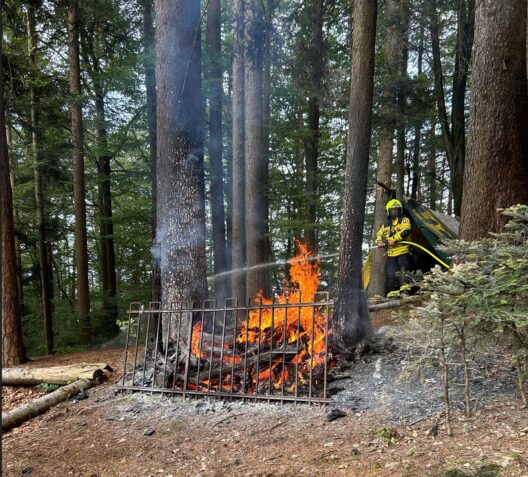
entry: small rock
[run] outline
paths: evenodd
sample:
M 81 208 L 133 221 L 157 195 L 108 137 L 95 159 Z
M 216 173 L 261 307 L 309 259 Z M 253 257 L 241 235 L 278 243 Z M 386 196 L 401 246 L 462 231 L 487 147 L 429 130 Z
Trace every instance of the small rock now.
M 347 416 L 347 413 L 339 409 L 333 409 L 328 413 L 327 417 L 327 421 L 330 422 L 331 422 L 337 419 Z
M 74 399 L 77 401 L 80 401 L 88 398 L 88 397 L 87 393 L 83 390 L 77 394 Z
M 151 428 L 146 428 L 143 433 L 143 435 L 147 436 L 151 436 L 155 433 L 155 429 Z

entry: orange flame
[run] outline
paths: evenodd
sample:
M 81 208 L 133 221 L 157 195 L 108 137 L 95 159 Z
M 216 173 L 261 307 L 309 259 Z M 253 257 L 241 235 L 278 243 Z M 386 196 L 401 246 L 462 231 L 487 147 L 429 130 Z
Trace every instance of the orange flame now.
M 265 349 L 274 349 L 280 351 L 272 364 L 271 360 L 266 369 L 260 368 L 252 374 L 250 384 L 254 385 L 270 381 L 275 388 L 285 387 L 289 392 L 294 392 L 299 385 L 304 385 L 316 366 L 323 364 L 326 358 L 326 325 L 325 317 L 316 306 L 307 305 L 314 302 L 320 282 L 320 260 L 311 253 L 306 245 L 297 241 L 296 246 L 299 253 L 289 260 L 290 268 L 291 287 L 272 300 L 263 296 L 262 292 L 258 293 L 259 300 L 257 304 L 265 307 L 250 310 L 247 321 L 243 322 L 236 340 L 236 344 L 254 348 L 264 345 Z M 203 323 L 197 322 L 193 328 L 191 350 L 194 355 L 200 357 L 209 357 L 200 348 L 200 334 Z M 224 356 L 224 363 L 241 362 L 240 357 Z M 286 363 L 280 349 L 288 349 L 289 356 Z M 296 367 L 297 373 L 293 372 Z

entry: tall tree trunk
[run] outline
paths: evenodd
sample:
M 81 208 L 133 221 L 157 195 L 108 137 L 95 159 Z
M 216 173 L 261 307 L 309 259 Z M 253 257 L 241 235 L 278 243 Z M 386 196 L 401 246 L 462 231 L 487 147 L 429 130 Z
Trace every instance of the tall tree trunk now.
M 399 19 L 398 23 L 400 56 L 398 77 L 399 83 L 397 97 L 398 113 L 396 141 L 397 139 L 396 167 L 396 197 L 402 201 L 404 194 L 405 172 L 406 129 L 406 101 L 408 86 L 408 74 L 407 70 L 408 66 L 409 10 L 407 0 L 399 0 Z
M 263 83 L 263 138 L 262 149 L 264 164 L 263 168 L 267 171 L 269 170 L 270 136 L 270 114 L 271 92 L 271 76 L 272 54 L 272 40 L 273 28 L 272 21 L 274 14 L 276 4 L 276 0 L 267 0 L 265 7 L 265 39 L 264 60 Z M 264 195 L 265 201 L 264 207 L 265 211 L 266 223 L 265 240 L 266 238 L 265 262 L 269 263 L 273 261 L 272 256 L 272 249 L 269 222 L 269 192 L 270 183 L 268 174 L 266 174 L 264 187 L 265 191 Z
M 267 216 L 265 190 L 268 172 L 263 151 L 263 97 L 262 93 L 263 71 L 263 46 L 265 39 L 264 21 L 262 4 L 260 0 L 247 0 L 245 8 L 244 92 L 245 136 L 245 160 L 246 164 L 245 177 L 245 204 L 246 264 L 248 268 L 246 280 L 246 296 L 255 296 L 260 290 L 269 297 L 270 287 L 269 274 L 265 268 L 254 267 L 266 262 L 267 250 Z
M 369 338 L 372 329 L 361 278 L 361 256 L 366 198 L 373 101 L 373 88 L 377 0 L 356 0 L 354 4 L 351 73 L 351 81 L 348 140 L 341 236 L 338 276 L 338 294 L 333 317 L 333 331 L 332 336 L 334 347 L 343 352 L 352 351 L 352 347 Z
M 2 366 L 9 366 L 17 365 L 26 361 L 22 340 L 22 332 L 21 311 L 18 292 L 16 255 L 15 248 L 15 234 L 13 216 L 13 207 L 11 186 L 8 173 L 9 169 L 9 159 L 5 132 L 3 100 L 1 100 L 0 109 L 1 121 L 1 169 L 5 172 L 1 174 L 1 229 L 2 261 L 1 265 L 2 279 Z
M 421 135 L 422 121 L 418 119 L 414 133 L 413 153 L 412 170 L 412 179 L 411 198 L 416 200 L 417 199 L 420 182 L 420 155 Z M 417 66 L 418 74 L 418 78 L 422 76 L 423 56 L 424 32 L 423 26 L 420 26 L 419 36 L 418 57 Z
M 79 9 L 78 0 L 70 0 L 68 10 L 69 54 L 69 69 L 71 128 L 71 135 L 73 151 L 73 180 L 75 223 L 74 229 L 75 233 L 75 249 L 77 276 L 77 293 L 80 344 L 91 344 L 91 332 L 90 307 L 88 271 L 85 190 L 84 165 L 83 132 L 80 74 L 79 49 Z
M 112 212 L 111 171 L 110 162 L 111 158 L 108 148 L 105 111 L 105 94 L 98 78 L 94 81 L 95 91 L 96 131 L 96 137 L 98 150 L 97 161 L 99 184 L 98 194 L 99 198 L 100 239 L 102 255 L 101 265 L 103 272 L 103 308 L 105 316 L 105 328 L 109 335 L 117 332 L 117 319 L 118 313 L 116 300 L 117 292 L 114 237 Z M 95 70 L 96 75 L 101 75 L 98 66 Z
M 143 64 L 145 71 L 145 80 L 147 104 L 147 120 L 151 178 L 152 214 L 152 246 L 153 250 L 152 257 L 152 300 L 158 303 L 161 299 L 160 263 L 159 256 L 159 245 L 155 242 L 156 232 L 156 199 L 157 195 L 156 188 L 156 119 L 156 91 L 155 58 L 156 47 L 155 42 L 155 34 L 153 22 L 153 0 L 142 0 L 143 12 L 143 32 L 144 54 Z
M 31 150 L 33 163 L 35 200 L 38 235 L 38 250 L 40 281 L 40 290 L 44 323 L 44 332 L 47 354 L 51 354 L 53 350 L 53 322 L 51 296 L 52 295 L 50 278 L 50 265 L 48 258 L 47 222 L 46 217 L 42 171 L 39 147 L 38 100 L 36 82 L 32 82 L 29 87 L 30 97 Z M 27 7 L 28 51 L 29 61 L 34 74 L 37 67 L 36 56 L 37 52 L 36 13 L 34 3 L 29 3 Z
M 480 0 L 477 5 L 475 20 L 475 50 L 474 55 L 468 151 L 465 173 L 460 230 L 460 237 L 468 241 L 484 237 L 490 232 L 498 232 L 504 223 L 504 218 L 497 209 L 528 202 L 528 106 L 526 60 L 526 33 L 527 5 L 525 0 L 506 0 L 499 2 Z
M 15 233 L 13 215 L 13 204 L 9 170 L 10 164 L 6 138 L 3 75 L 3 66 L 0 66 L 0 168 L 2 172 L 0 176 L 0 243 L 1 247 L 0 260 L 1 318 L 2 340 L 2 366 L 11 366 L 20 364 L 26 361 L 22 340 L 21 310 L 17 280 L 17 269 L 15 243 Z M 0 20 L 0 58 L 3 58 L 3 24 Z M 3 13 L 3 1 L 0 0 L 0 9 Z
M 454 155 L 453 160 L 451 185 L 454 214 L 460 218 L 463 189 L 463 183 L 466 151 L 465 106 L 466 87 L 473 45 L 474 31 L 475 0 L 460 0 L 458 15 L 456 54 L 455 59 L 455 67 L 453 77 L 451 118 L 453 150 Z
M 17 285 L 19 297 L 20 312 L 22 317 L 24 313 L 23 285 L 22 282 L 22 264 L 20 248 L 20 239 L 17 226 L 18 216 L 18 212 L 13 204 L 13 220 L 15 235 L 14 239 L 15 241 L 15 253 L 17 268 Z M 10 163 L 10 175 L 9 173 L 11 190 L 15 190 L 15 161 L 12 155 L 8 154 Z M 8 117 L 6 117 L 6 139 L 7 151 L 11 150 L 12 138 L 11 125 Z
M 225 141 L 225 152 L 224 156 L 225 178 L 224 190 L 226 206 L 225 210 L 226 222 L 226 261 L 227 269 L 230 270 L 232 266 L 232 233 L 233 223 L 232 219 L 233 201 L 233 192 L 232 188 L 233 178 L 233 166 L 232 127 L 232 68 L 227 68 L 228 82 L 228 93 L 224 103 L 224 115 L 223 141 Z M 231 297 L 233 297 L 232 288 L 232 277 L 230 273 L 227 284 Z
M 386 18 L 387 22 L 385 42 L 383 46 L 387 70 L 387 79 L 382 95 L 382 101 L 380 114 L 382 123 L 379 139 L 378 157 L 376 183 L 377 181 L 374 220 L 374 233 L 378 230 L 387 218 L 386 205 L 391 198 L 390 189 L 392 189 L 391 183 L 394 133 L 395 123 L 394 117 L 396 108 L 395 97 L 396 85 L 394 79 L 398 74 L 399 57 L 400 47 L 398 31 L 399 23 L 399 9 L 398 0 L 391 0 L 387 3 Z M 384 296 L 386 292 L 385 273 L 385 255 L 382 250 L 373 250 L 372 268 L 368 291 L 370 296 Z
M 474 34 L 475 0 L 458 0 L 458 13 L 456 51 L 452 90 L 451 125 L 449 121 L 446 107 L 440 49 L 438 19 L 436 0 L 429 0 L 430 16 L 430 29 L 432 44 L 434 83 L 435 94 L 444 145 L 451 173 L 451 189 L 453 193 L 454 211 L 456 216 L 460 216 L 463 185 L 465 157 L 465 95 Z
M 244 0 L 233 0 L 233 47 L 232 70 L 232 195 L 232 271 L 232 294 L 241 305 L 246 302 L 246 247 L 245 224 L 245 153 L 244 72 Z
M 204 115 L 202 99 L 201 62 L 200 0 L 179 0 L 171 2 L 156 0 L 156 57 L 164 60 L 156 63 L 157 102 L 157 242 L 160 246 L 161 258 L 161 286 L 163 307 L 196 305 L 200 307 L 207 296 L 205 245 L 205 203 L 203 149 L 203 129 Z M 162 328 L 167 332 L 167 322 Z M 183 337 L 186 331 L 182 325 Z
M 209 52 L 208 88 L 209 110 L 209 138 L 210 178 L 212 231 L 214 275 L 227 271 L 225 212 L 224 203 L 224 177 L 222 159 L 222 145 L 223 141 L 222 128 L 222 98 L 223 94 L 222 75 L 221 26 L 221 0 L 210 0 L 208 7 L 207 20 L 207 37 Z M 227 279 L 219 276 L 214 283 L 215 298 L 218 304 L 223 306 L 228 295 Z
M 436 160 L 436 115 L 433 114 L 433 117 L 431 121 L 430 138 L 430 146 L 428 162 L 429 190 L 429 207 L 433 210 L 437 210 L 437 183 Z
M 324 4 L 323 0 L 310 0 L 307 6 L 309 10 L 310 30 L 307 64 L 308 84 L 308 135 L 305 148 L 306 187 L 305 191 L 306 201 L 306 218 L 305 239 L 309 248 L 315 250 L 317 249 L 317 236 L 316 232 L 318 191 L 317 181 L 320 134 L 320 106 L 322 91 L 321 92 L 324 63 L 323 24 Z

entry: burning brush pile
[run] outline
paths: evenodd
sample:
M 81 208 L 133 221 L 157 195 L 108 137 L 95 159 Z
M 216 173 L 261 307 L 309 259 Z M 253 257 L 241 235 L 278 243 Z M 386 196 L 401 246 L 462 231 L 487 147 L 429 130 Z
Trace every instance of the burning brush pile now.
M 324 401 L 327 397 L 326 380 L 331 357 L 328 352 L 330 307 L 327 294 L 317 291 L 320 281 L 319 260 L 310 253 L 304 244 L 297 243 L 298 254 L 290 260 L 290 286 L 269 299 L 259 294 L 248 307 L 229 306 L 229 301 L 225 308 L 192 310 L 154 310 L 140 313 L 148 313 L 150 319 L 164 322 L 167 328 L 165 346 L 149 359 L 145 348 L 143 364 L 137 366 L 137 346 L 132 375 L 132 384 L 124 388 L 147 388 L 187 394 L 230 396 L 274 400 Z

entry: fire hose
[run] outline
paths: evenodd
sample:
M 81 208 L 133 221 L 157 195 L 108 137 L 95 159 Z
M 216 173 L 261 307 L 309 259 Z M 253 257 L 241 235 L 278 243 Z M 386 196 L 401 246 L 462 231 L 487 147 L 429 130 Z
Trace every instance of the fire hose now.
M 430 256 L 435 260 L 442 265 L 447 269 L 450 269 L 450 266 L 446 263 L 440 259 L 440 258 L 424 247 L 414 242 L 406 241 L 400 241 L 397 243 L 401 244 L 408 245 L 418 248 L 429 255 Z M 372 247 L 373 249 L 377 248 L 381 248 L 379 247 Z

